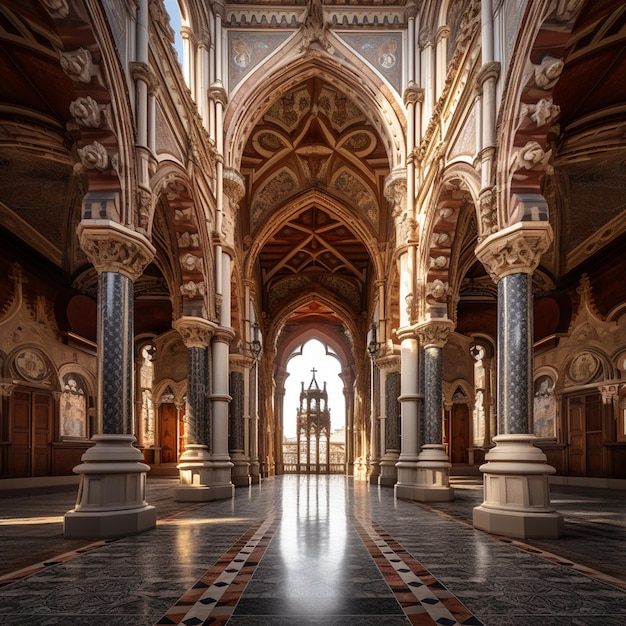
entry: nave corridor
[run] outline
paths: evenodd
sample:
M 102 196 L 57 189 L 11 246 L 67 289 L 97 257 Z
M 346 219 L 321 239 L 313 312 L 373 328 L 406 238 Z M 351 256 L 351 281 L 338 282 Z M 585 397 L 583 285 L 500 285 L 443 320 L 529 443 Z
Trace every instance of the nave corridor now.
M 149 626 L 159 624 L 254 626 L 260 625 L 393 626 L 404 624 L 472 624 L 529 626 L 533 624 L 623 624 L 626 619 L 626 506 L 622 492 L 566 486 L 552 486 L 553 503 L 565 516 L 565 535 L 559 540 L 534 540 L 529 544 L 489 535 L 470 526 L 471 510 L 482 500 L 482 484 L 469 477 L 454 477 L 455 501 L 430 505 L 394 499 L 393 491 L 341 476 L 288 475 L 237 491 L 234 500 L 205 503 L 174 503 L 170 494 L 177 481 L 161 478 L 148 479 L 147 497 L 158 509 L 158 527 L 138 535 L 96 543 L 62 539 L 62 517 L 75 496 L 75 487 L 3 491 L 0 518 L 0 624 L 7 626 L 69 624 L 76 626 Z

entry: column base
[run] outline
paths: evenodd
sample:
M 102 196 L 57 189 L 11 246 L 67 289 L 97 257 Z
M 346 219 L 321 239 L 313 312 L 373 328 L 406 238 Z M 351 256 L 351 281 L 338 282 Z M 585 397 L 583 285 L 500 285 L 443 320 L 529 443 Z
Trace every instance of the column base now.
M 233 464 L 232 471 L 232 482 L 235 487 L 249 487 L 251 483 L 251 478 L 249 473 L 250 465 L 249 461 L 242 452 L 233 452 L 231 459 Z
M 72 470 L 81 476 L 76 506 L 64 515 L 64 538 L 104 539 L 134 534 L 156 527 L 156 509 L 145 502 L 145 486 L 146 476 L 149 466 L 141 462 L 142 454 L 133 444 L 135 437 L 131 435 L 100 434 L 92 437 L 95 445 L 86 451 L 81 458 L 83 462 Z
M 415 500 L 414 493 L 417 481 L 417 456 L 401 456 L 396 464 L 397 474 L 397 482 L 394 487 L 394 494 L 396 498 L 404 499 Z
M 261 475 L 259 462 L 253 460 L 250 464 L 250 481 L 252 485 L 260 484 L 261 480 Z
M 449 485 L 449 474 L 451 465 L 443 445 L 439 444 L 425 444 L 418 458 L 417 467 L 417 483 L 416 492 L 419 501 L 428 502 L 435 502 L 450 501 L 454 499 L 454 491 Z
M 398 481 L 398 471 L 396 465 L 398 463 L 399 455 L 399 451 L 388 451 L 382 458 L 380 462 L 380 473 L 378 479 L 378 485 L 385 487 L 393 487 Z
M 212 457 L 211 464 L 211 478 L 210 482 L 211 494 L 210 500 L 217 500 L 234 498 L 235 493 L 235 486 L 231 480 L 231 475 L 233 464 L 228 457 L 223 459 Z
M 548 476 L 556 471 L 552 466 L 547 465 L 545 454 L 532 443 L 537 439 L 534 435 L 519 434 L 494 436 L 495 447 L 485 457 L 488 462 L 480 467 L 484 475 L 484 502 L 473 510 L 473 527 L 492 533 L 515 538 L 559 538 L 563 532 L 563 516 L 550 508 L 549 485 Z
M 174 500 L 178 502 L 197 502 L 208 501 L 208 486 L 210 482 L 211 471 L 210 466 L 208 449 L 206 445 L 198 444 L 186 444 L 184 451 L 177 466 L 179 470 L 180 483 L 174 490 Z
M 370 484 L 377 485 L 379 480 L 380 472 L 380 466 L 378 461 L 372 459 L 370 462 L 368 479 Z

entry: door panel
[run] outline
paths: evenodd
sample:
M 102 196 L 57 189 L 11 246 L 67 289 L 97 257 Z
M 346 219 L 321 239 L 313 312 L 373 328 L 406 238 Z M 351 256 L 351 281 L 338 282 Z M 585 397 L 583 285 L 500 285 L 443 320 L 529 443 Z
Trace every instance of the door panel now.
M 451 440 L 450 443 L 451 454 L 450 455 L 452 463 L 468 463 L 469 429 L 469 409 L 467 405 L 463 404 L 454 404 L 452 408 Z
M 160 428 L 161 438 L 160 442 L 161 450 L 161 463 L 176 463 L 178 459 L 177 456 L 177 415 L 176 406 L 171 403 L 164 403 L 160 405 Z
M 599 394 L 590 394 L 585 396 L 572 397 L 568 399 L 568 425 L 569 461 L 570 475 L 600 477 L 605 475 L 604 460 L 604 447 L 603 443 L 605 439 L 602 423 L 602 404 Z
M 25 477 L 49 475 L 51 454 L 53 402 L 50 394 L 20 390 L 15 390 L 11 396 L 10 405 L 10 431 L 9 436 L 12 443 L 9 454 L 10 477 Z

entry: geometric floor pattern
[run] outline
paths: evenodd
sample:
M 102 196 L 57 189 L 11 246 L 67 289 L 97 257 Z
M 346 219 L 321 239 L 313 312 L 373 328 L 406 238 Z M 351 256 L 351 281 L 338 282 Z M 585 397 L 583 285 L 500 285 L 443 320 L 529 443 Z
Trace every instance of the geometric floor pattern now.
M 494 536 L 471 527 L 471 509 L 481 501 L 481 484 L 475 480 L 457 480 L 454 501 L 427 505 L 394 499 L 393 490 L 338 476 L 289 476 L 264 481 L 261 485 L 237 490 L 234 500 L 186 505 L 172 502 L 176 479 L 148 479 L 147 501 L 158 508 L 157 528 L 132 537 L 78 544 L 62 540 L 62 514 L 73 506 L 76 492 L 15 494 L 0 501 L 0 626 L 71 624 L 78 626 L 152 626 L 164 624 L 250 626 L 395 626 L 411 624 L 526 626 L 560 624 L 623 626 L 626 622 L 626 510 L 624 492 L 553 487 L 552 505 L 565 515 L 565 535 L 559 540 L 525 542 Z

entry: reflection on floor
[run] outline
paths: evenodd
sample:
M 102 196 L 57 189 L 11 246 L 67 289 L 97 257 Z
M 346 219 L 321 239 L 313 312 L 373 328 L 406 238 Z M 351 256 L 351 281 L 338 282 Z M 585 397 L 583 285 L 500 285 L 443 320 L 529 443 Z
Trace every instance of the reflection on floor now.
M 0 625 L 65 624 L 92 626 L 134 626 L 163 624 L 251 626 L 268 625 L 381 626 L 407 624 L 483 624 L 487 625 L 582 624 L 624 625 L 626 616 L 626 493 L 553 486 L 553 505 L 566 516 L 565 537 L 554 541 L 516 542 L 475 530 L 470 523 L 472 508 L 481 502 L 482 484 L 471 478 L 454 479 L 455 501 L 427 506 L 394 499 L 393 490 L 338 476 L 289 476 L 264 481 L 261 485 L 237 490 L 235 500 L 202 504 L 173 503 L 174 479 L 149 479 L 147 500 L 158 508 L 158 528 L 133 537 L 101 542 L 67 541 L 62 538 L 62 514 L 72 506 L 77 488 L 50 493 L 0 494 Z

